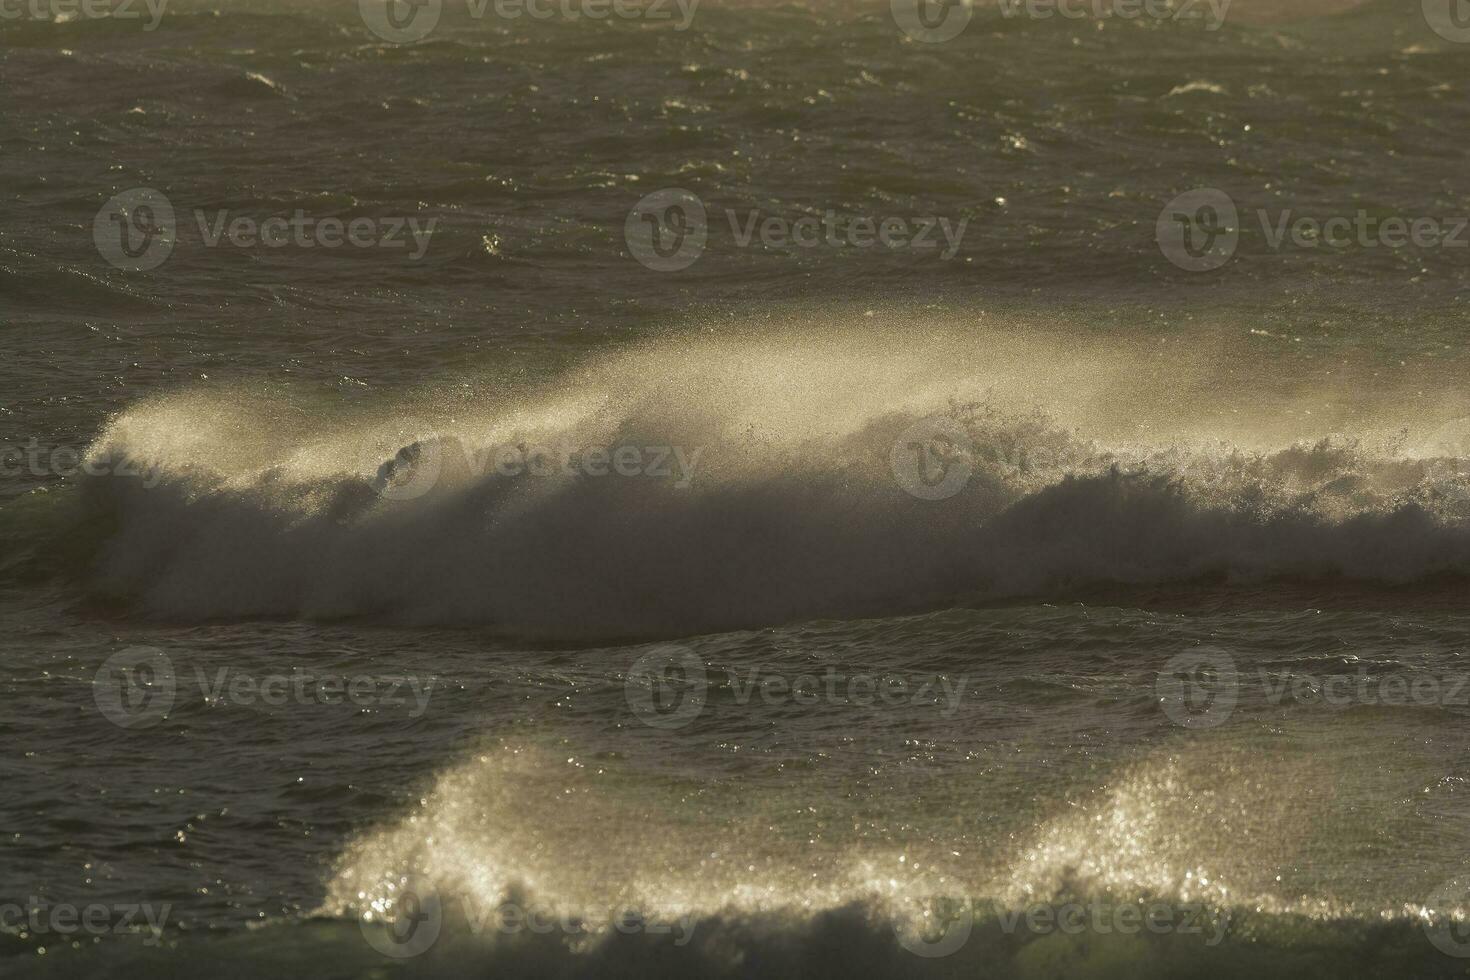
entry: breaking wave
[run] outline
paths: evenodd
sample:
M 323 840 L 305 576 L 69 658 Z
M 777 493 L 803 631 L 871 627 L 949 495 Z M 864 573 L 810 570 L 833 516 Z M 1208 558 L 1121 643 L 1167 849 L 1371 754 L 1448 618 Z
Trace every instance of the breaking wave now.
M 953 603 L 1074 594 L 1098 586 L 1238 585 L 1279 579 L 1395 586 L 1470 573 L 1470 425 L 1453 417 L 1332 432 L 1292 432 L 1261 418 L 1222 425 L 1191 365 L 1179 363 L 1170 392 L 1139 377 L 1135 353 L 987 330 L 897 340 L 849 334 L 837 348 L 812 335 L 667 341 L 609 356 L 536 389 L 480 384 L 350 415 L 286 392 L 188 391 L 138 405 L 116 418 L 91 448 L 92 471 L 133 474 L 84 479 L 81 498 L 97 534 L 84 573 L 99 594 L 120 598 L 145 614 L 170 618 L 379 616 L 409 623 L 486 623 L 515 634 L 564 637 L 684 635 L 809 618 L 886 614 Z
M 1290 789 L 1310 764 L 1303 760 L 1263 769 L 1259 758 L 1203 753 L 1147 757 L 1087 797 L 1021 835 L 1004 835 L 984 820 L 956 821 L 924 811 L 923 796 L 975 788 L 958 772 L 936 772 L 881 797 L 897 818 L 889 835 L 846 815 L 866 797 L 835 786 L 830 800 L 817 773 L 801 800 L 696 791 L 674 779 L 656 789 L 623 780 L 617 755 L 578 756 L 505 744 L 449 770 L 400 822 L 365 832 L 341 854 L 317 916 L 360 921 L 379 938 L 409 915 L 432 922 L 424 963 L 446 969 L 480 961 L 522 973 L 584 975 L 639 960 L 677 975 L 754 976 L 778 964 L 797 974 L 808 960 L 823 976 L 972 975 L 1001 977 L 1374 975 L 1353 959 L 1370 950 L 1414 976 L 1448 975 L 1455 967 L 1427 941 L 1421 904 L 1366 909 L 1282 886 L 1279 868 L 1312 846 L 1304 812 L 1333 805 L 1329 793 L 1307 797 Z M 585 832 L 592 827 L 639 827 L 629 835 Z

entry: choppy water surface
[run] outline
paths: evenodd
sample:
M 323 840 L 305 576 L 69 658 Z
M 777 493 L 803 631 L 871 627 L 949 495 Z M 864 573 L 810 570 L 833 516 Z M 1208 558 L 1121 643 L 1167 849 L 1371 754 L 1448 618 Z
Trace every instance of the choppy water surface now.
M 1464 976 L 1470 903 L 1465 582 L 1470 570 L 1470 422 L 1463 304 L 1470 240 L 1463 157 L 1470 65 L 1452 9 L 1414 2 L 1233 6 L 1221 24 L 1190 17 L 1037 17 L 979 5 L 950 40 L 916 38 L 898 5 L 668 4 L 670 17 L 509 18 L 448 2 L 422 37 L 404 10 L 337 2 L 169 3 L 159 17 L 0 17 L 0 310 L 7 336 L 0 394 L 1 717 L 0 963 L 6 976 L 199 976 Z M 102 917 L 70 932 L 58 908 Z

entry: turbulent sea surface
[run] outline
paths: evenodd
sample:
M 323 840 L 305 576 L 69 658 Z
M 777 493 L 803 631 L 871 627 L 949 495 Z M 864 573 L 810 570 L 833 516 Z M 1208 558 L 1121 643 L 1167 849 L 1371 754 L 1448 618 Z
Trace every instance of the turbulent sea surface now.
M 703 2 L 690 19 L 475 17 L 451 1 L 426 36 L 400 44 L 369 29 L 382 7 L 324 0 L 177 1 L 158 18 L 0 17 L 0 542 L 0 976 L 1453 977 L 1470 971 L 1470 657 L 1469 247 L 1274 237 L 1296 218 L 1432 219 L 1449 232 L 1469 213 L 1470 47 L 1420 2 L 1237 4 L 1221 25 L 1181 18 L 1026 17 L 978 4 L 958 37 L 932 44 L 904 33 L 893 4 Z M 434 230 L 418 246 L 235 245 L 212 228 L 296 215 Z M 960 240 L 931 249 L 743 236 L 766 219 L 827 221 L 943 219 Z M 1238 245 L 1215 269 L 1160 245 L 1171 201 L 1203 187 L 1234 202 Z M 645 198 L 666 189 L 703 208 L 702 251 L 682 269 L 638 247 Z M 130 268 L 106 247 L 116 197 L 173 210 L 169 253 L 153 268 Z M 70 932 L 4 912 L 103 905 L 109 928 Z

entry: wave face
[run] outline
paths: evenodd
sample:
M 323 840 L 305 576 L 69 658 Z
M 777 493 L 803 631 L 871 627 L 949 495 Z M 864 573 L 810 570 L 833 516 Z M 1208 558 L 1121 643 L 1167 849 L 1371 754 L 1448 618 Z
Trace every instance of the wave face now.
M 482 623 L 521 635 L 672 635 L 1034 595 L 1066 597 L 1099 586 L 1159 586 L 1204 581 L 1229 586 L 1282 578 L 1395 586 L 1470 573 L 1465 423 L 1449 419 L 1398 424 L 1380 409 L 1359 406 L 1358 419 L 1378 418 L 1355 433 L 1310 431 L 1274 412 L 1223 423 L 1231 396 L 1185 359 L 1172 364 L 1174 392 L 1159 394 L 1137 371 L 1136 353 L 981 328 L 909 341 L 847 331 L 840 350 L 825 336 L 754 335 L 724 341 L 672 340 L 606 356 L 536 391 L 454 391 L 345 418 L 280 395 L 180 393 L 124 411 L 91 447 L 93 469 L 114 472 L 126 460 L 139 477 L 97 476 L 82 487 L 90 520 L 104 530 L 88 575 L 96 590 L 166 618 L 381 616 L 413 623 Z

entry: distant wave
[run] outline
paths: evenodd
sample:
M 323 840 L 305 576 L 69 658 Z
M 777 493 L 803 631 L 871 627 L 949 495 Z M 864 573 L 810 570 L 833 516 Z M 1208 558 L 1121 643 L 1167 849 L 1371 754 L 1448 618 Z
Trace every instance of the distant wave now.
M 1415 448 L 1342 435 L 1247 449 L 1244 438 L 1120 437 L 1123 399 L 1149 399 L 1097 353 L 1070 388 L 1040 377 L 1041 351 L 992 348 L 984 373 L 913 345 L 835 354 L 795 343 L 747 341 L 654 347 L 606 359 L 539 392 L 474 396 L 455 404 L 396 406 L 375 417 L 346 419 L 250 393 L 184 393 L 140 405 L 118 417 L 91 449 L 96 470 L 127 459 L 139 476 L 88 478 L 81 490 L 95 541 L 84 573 L 92 589 L 164 618 L 379 616 L 412 623 L 485 623 L 513 633 L 560 637 L 681 635 L 820 617 L 892 613 L 965 601 L 1067 595 L 1100 585 L 1245 584 L 1279 578 L 1395 585 L 1470 573 L 1470 512 L 1463 422 L 1447 425 Z M 1093 436 L 1082 426 L 1112 416 L 1112 435 Z

